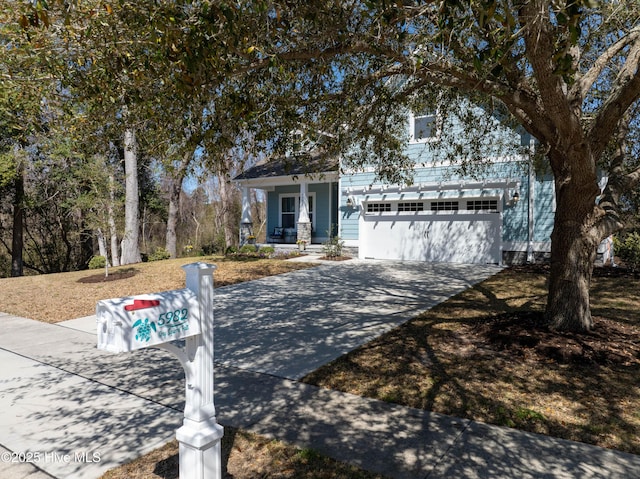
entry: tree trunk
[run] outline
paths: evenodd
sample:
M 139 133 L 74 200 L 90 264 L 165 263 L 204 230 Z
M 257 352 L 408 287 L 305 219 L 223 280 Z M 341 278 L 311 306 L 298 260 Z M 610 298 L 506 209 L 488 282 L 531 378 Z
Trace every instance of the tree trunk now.
M 94 253 L 94 231 L 86 226 L 86 222 L 82 220 L 82 223 L 85 227 L 82 232 L 81 253 L 81 257 L 78 265 L 82 268 L 87 268 L 89 263 Z M 104 257 L 108 260 L 106 256 Z M 99 233 L 102 235 L 102 232 Z
M 15 193 L 13 209 L 12 251 L 11 276 L 16 277 L 23 276 L 23 257 L 24 235 L 24 169 L 19 165 L 14 184 Z
M 96 233 L 98 246 L 99 254 L 105 258 L 106 263 L 109 263 L 109 258 L 106 245 L 105 237 L 101 228 L 97 228 Z
M 177 181 L 175 179 L 171 179 L 170 183 L 168 216 L 167 221 L 165 247 L 172 259 L 177 257 L 177 236 L 176 229 L 177 221 L 180 190 L 176 186 Z
M 186 175 L 187 167 L 192 156 L 192 152 L 187 152 L 183 157 L 179 165 L 173 172 L 170 178 L 169 191 L 169 203 L 166 234 L 166 249 L 174 259 L 177 255 L 177 235 L 176 228 L 178 220 L 180 197 L 182 190 L 182 184 Z
M 232 188 L 230 187 L 229 178 L 229 174 L 220 169 L 218 173 L 218 182 L 220 197 L 220 222 L 223 229 L 225 239 L 226 247 L 236 245 L 238 240 L 236 232 L 235 224 L 237 220 L 233 215 L 234 207 L 234 197 Z
M 107 209 L 110 239 L 111 255 L 112 260 L 111 264 L 115 267 L 120 265 L 119 246 L 117 234 L 117 230 L 114 215 L 115 189 L 115 181 L 113 175 L 109 175 L 109 180 L 110 184 L 109 189 L 109 201 Z
M 551 237 L 551 267 L 549 283 L 549 292 L 546 309 L 546 319 L 551 327 L 558 330 L 579 331 L 587 331 L 594 327 L 590 309 L 590 286 L 597 247 L 602 239 L 598 235 L 595 225 L 598 212 L 595 199 L 600 192 L 595 173 L 580 171 L 576 168 L 572 171 L 565 169 L 555 173 L 556 197 L 556 208 L 553 231 Z
M 178 180 L 175 178 L 170 178 L 169 185 L 169 201 L 165 241 L 165 248 L 169 253 L 171 258 L 177 258 L 177 233 L 176 231 L 178 216 L 181 187 L 177 186 Z
M 196 211 L 192 212 L 192 218 L 196 226 L 194 237 L 194 244 L 196 245 L 200 245 L 199 232 L 201 224 L 198 220 L 195 212 Z
M 572 224 L 556 224 L 552 236 L 551 268 L 549 283 L 549 292 L 546 310 L 546 317 L 551 327 L 558 330 L 581 331 L 587 331 L 593 328 L 593 322 L 590 309 L 590 286 L 597 245 L 600 241 L 592 235 L 587 235 L 581 232 L 580 225 Z
M 129 264 L 141 262 L 141 257 L 139 247 L 139 194 L 137 168 L 137 157 L 135 133 L 132 129 L 126 129 L 124 136 L 125 186 L 125 229 L 122 244 L 122 250 L 121 265 Z

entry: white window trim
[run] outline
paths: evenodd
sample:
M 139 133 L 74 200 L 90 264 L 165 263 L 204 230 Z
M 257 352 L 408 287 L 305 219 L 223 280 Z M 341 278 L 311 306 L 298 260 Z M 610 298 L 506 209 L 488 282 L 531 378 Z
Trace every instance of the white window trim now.
M 438 112 L 417 115 L 412 111 L 409 116 L 409 144 L 422 144 L 437 141 L 441 134 L 441 120 L 440 116 Z M 425 116 L 434 116 L 434 128 L 435 132 L 430 137 L 426 138 L 421 138 L 417 139 L 414 137 L 415 125 L 415 118 L 427 117 Z
M 300 193 L 283 193 L 279 194 L 278 205 L 278 222 L 280 226 L 282 223 L 282 199 L 286 197 L 291 197 L 295 198 L 295 210 L 294 214 L 295 218 L 294 222 L 295 226 L 295 229 L 297 229 L 297 225 L 300 213 Z M 317 206 L 316 197 L 316 192 L 308 192 L 307 195 L 308 198 L 313 198 L 313 200 L 311 201 L 313 209 L 310 208 L 309 213 L 312 219 L 312 229 L 316 232 L 316 220 L 317 214 L 316 210 Z

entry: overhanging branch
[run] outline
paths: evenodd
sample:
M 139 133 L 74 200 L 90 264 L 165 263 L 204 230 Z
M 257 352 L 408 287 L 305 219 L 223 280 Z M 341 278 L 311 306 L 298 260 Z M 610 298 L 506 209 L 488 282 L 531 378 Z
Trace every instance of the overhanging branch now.
M 570 92 L 569 96 L 572 101 L 582 102 L 597 79 L 608 65 L 610 65 L 610 61 L 619 54 L 624 48 L 638 40 L 640 37 L 640 27 L 636 27 L 629 32 L 630 33 L 617 41 L 601 54 L 590 69 L 575 83 Z
M 635 73 L 625 84 L 620 86 L 617 90 L 613 91 L 601 109 L 587 135 L 590 140 L 592 150 L 595 156 L 599 157 L 606 147 L 618 127 L 620 122 L 627 111 L 640 97 L 640 69 L 637 69 Z M 640 50 L 640 42 L 637 46 Z

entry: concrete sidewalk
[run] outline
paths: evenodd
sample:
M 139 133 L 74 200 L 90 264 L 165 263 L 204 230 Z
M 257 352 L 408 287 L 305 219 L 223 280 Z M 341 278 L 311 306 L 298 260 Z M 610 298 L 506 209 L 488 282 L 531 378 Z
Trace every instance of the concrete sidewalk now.
M 330 358 L 405 321 L 455 289 L 442 293 L 444 283 L 464 288 L 497 270 L 479 268 L 439 270 L 437 279 L 421 279 L 427 272 L 426 267 L 357 264 L 323 267 L 216 290 L 216 347 L 221 350 L 216 367 L 216 405 L 220 423 L 318 450 L 330 456 L 394 478 L 640 478 L 640 457 L 623 453 L 408 408 L 306 385 L 294 380 L 315 368 L 314 357 Z M 149 349 L 115 356 L 95 349 L 94 317 L 53 325 L 0 314 L 3 333 L 0 338 L 0 447 L 0 478 L 91 479 L 168 441 L 180 425 L 184 403 L 184 376 L 177 361 L 166 351 Z M 276 296 L 267 306 L 256 299 L 269 291 Z M 219 342 L 237 341 L 237 347 L 225 349 Z M 312 346 L 318 335 L 327 338 L 319 347 Z M 355 300 L 354 290 L 369 300 Z M 242 328 L 247 335 L 259 335 L 243 341 Z M 376 301 L 369 311 L 366 301 Z M 304 292 L 314 284 L 313 294 Z M 315 296 L 328 301 L 311 301 Z M 279 341 L 289 345 L 278 349 Z M 19 463 L 27 458 L 31 464 Z

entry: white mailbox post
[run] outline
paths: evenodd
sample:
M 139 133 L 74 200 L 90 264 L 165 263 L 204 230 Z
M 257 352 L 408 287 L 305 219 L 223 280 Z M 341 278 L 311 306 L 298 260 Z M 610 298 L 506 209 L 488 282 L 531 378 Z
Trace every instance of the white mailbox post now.
M 152 294 L 99 301 L 96 308 L 98 327 L 98 348 L 116 353 L 130 351 L 148 347 L 160 347 L 172 352 L 178 357 L 185 371 L 186 397 L 183 426 L 177 430 L 176 435 L 179 445 L 179 467 L 181 479 L 222 479 L 220 439 L 223 435 L 223 428 L 217 423 L 213 392 L 213 272 L 216 266 L 205 263 L 194 263 L 182 266 L 186 273 L 186 289 Z M 183 339 L 186 344 L 182 347 L 170 342 Z

